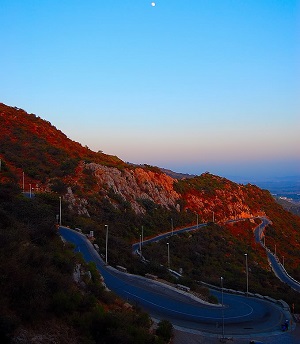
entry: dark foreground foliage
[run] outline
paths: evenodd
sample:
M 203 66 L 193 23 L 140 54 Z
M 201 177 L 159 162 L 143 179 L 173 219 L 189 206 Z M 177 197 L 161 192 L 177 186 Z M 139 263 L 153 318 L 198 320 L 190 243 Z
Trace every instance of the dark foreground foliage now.
M 123 303 L 111 293 L 104 290 L 101 280 L 96 268 L 93 264 L 85 265 L 81 258 L 73 252 L 72 247 L 63 243 L 57 233 L 55 222 L 55 205 L 51 200 L 51 196 L 37 195 L 31 199 L 24 196 L 14 183 L 2 184 L 0 186 L 0 327 L 0 343 L 8 343 L 23 339 L 28 342 L 36 335 L 42 335 L 45 341 L 52 336 L 57 342 L 64 343 L 164 343 L 165 333 L 161 336 L 151 334 L 149 330 L 151 323 L 148 315 L 132 308 L 125 308 Z M 75 283 L 72 276 L 76 264 L 80 264 L 83 269 L 90 272 L 91 278 L 83 277 L 80 285 Z

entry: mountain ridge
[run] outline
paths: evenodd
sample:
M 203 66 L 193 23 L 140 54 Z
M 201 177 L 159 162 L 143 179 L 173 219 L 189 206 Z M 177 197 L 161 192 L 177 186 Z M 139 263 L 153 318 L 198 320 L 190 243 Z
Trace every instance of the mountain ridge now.
M 147 165 L 139 166 L 129 165 L 117 157 L 95 152 L 73 141 L 50 123 L 33 114 L 28 114 L 23 110 L 0 104 L 0 115 L 2 131 L 1 142 L 2 149 L 1 154 L 2 159 L 9 164 L 19 177 L 19 182 L 21 186 L 21 170 L 25 173 L 26 184 L 37 185 L 40 190 L 50 191 L 54 188 L 57 192 L 57 176 L 69 189 L 81 187 L 89 180 L 88 184 L 94 183 L 94 187 L 108 196 L 110 187 L 125 200 L 129 199 L 135 210 L 143 212 L 142 206 L 136 201 L 142 197 L 167 208 L 174 207 L 179 211 L 189 209 L 195 212 L 199 207 L 203 209 L 202 213 L 204 218 L 215 209 L 216 218 L 226 220 L 238 216 L 251 216 L 264 213 L 255 206 L 252 210 L 247 206 L 243 206 L 244 191 L 248 189 L 220 177 L 205 173 L 200 176 L 178 179 L 170 176 L 170 171 Z M 235 198 L 237 204 L 233 204 L 221 212 L 220 202 L 216 201 L 217 197 L 228 198 L 231 191 L 229 185 L 238 191 Z M 214 194 L 214 184 L 228 183 L 228 185 Z M 205 183 L 212 184 L 209 191 L 201 179 L 205 179 Z M 125 190 L 130 183 L 132 183 L 130 190 Z M 181 185 L 184 185 L 185 190 L 182 189 Z M 90 193 L 92 189 L 85 191 Z M 199 188 L 200 183 L 204 185 Z

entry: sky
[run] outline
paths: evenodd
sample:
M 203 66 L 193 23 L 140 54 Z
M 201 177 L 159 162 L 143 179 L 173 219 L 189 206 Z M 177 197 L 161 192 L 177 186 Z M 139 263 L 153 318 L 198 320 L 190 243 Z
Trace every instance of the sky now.
M 300 0 L 157 0 L 154 7 L 149 0 L 18 0 L 0 0 L 0 40 L 1 44 L 0 65 L 0 102 L 21 108 L 50 122 L 72 139 L 94 150 L 117 156 L 127 162 L 159 166 L 179 172 L 199 175 L 206 171 L 229 178 L 268 179 L 272 177 L 300 175 Z

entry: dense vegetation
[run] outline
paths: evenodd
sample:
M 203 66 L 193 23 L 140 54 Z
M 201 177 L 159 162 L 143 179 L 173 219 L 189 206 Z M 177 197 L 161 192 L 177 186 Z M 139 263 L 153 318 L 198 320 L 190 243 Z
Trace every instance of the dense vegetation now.
M 48 122 L 33 114 L 28 114 L 24 110 L 6 106 L 0 102 L 0 120 L 1 134 L 0 157 L 2 154 L 8 157 L 11 164 L 16 168 L 21 169 L 33 180 L 43 183 L 50 177 L 62 177 L 73 173 L 77 165 L 79 160 L 93 161 L 104 165 L 122 168 L 127 165 L 117 157 L 104 154 L 101 152 L 96 153 L 92 151 L 87 147 L 83 147 L 78 143 L 71 140 L 64 134 Z
M 277 278 L 268 266 L 266 255 L 262 247 L 254 242 L 253 229 L 255 224 L 248 221 L 229 224 L 225 226 L 221 226 L 214 224 L 201 228 L 196 232 L 187 233 L 183 235 L 170 237 L 163 241 L 149 245 L 143 246 L 143 254 L 147 260 L 151 260 L 150 267 L 153 273 L 159 273 L 158 267 L 162 264 L 167 265 L 167 242 L 169 243 L 170 261 L 171 268 L 177 271 L 183 271 L 184 277 L 180 283 L 185 284 L 201 292 L 199 288 L 203 282 L 215 285 L 220 287 L 220 277 L 224 277 L 224 287 L 230 289 L 246 291 L 246 278 L 245 253 L 247 253 L 247 258 L 249 271 L 249 291 L 255 293 L 267 295 L 276 299 L 284 299 L 292 308 L 293 303 L 296 311 L 300 312 L 300 301 L 297 293 L 280 281 Z M 293 270 L 292 276 L 297 271 L 299 274 L 299 266 Z
M 56 342 L 65 343 L 165 343 L 164 323 L 159 328 L 162 335 L 156 336 L 152 335 L 149 330 L 151 323 L 148 315 L 133 309 L 126 309 L 121 301 L 109 292 L 105 291 L 101 283 L 100 275 L 93 264 L 85 265 L 80 256 L 73 253 L 72 247 L 65 245 L 57 234 L 55 223 L 55 211 L 56 197 L 49 195 L 37 195 L 31 199 L 22 195 L 19 188 L 13 183 L 0 183 L 0 306 L 1 310 L 0 319 L 0 343 L 8 343 L 14 338 L 22 338 L 27 343 L 36 335 L 44 336 L 44 342 L 49 337 L 55 338 Z M 83 276 L 80 284 L 76 284 L 72 277 L 75 264 L 81 264 L 83 270 L 90 273 Z

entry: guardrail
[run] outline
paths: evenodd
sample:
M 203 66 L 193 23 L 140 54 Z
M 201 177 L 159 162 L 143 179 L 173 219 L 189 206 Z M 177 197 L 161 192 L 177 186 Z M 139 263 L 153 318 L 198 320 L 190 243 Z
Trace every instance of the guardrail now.
M 285 310 L 289 312 L 290 312 L 290 308 L 288 304 L 283 300 L 277 300 L 268 296 L 262 295 L 257 293 L 245 292 L 237 290 L 225 288 L 224 287 L 222 291 L 226 293 L 238 295 L 252 297 L 265 300 L 267 301 L 278 305 Z M 199 283 L 211 289 L 221 291 L 222 289 L 221 287 L 217 286 L 201 281 L 197 281 L 197 283 Z

